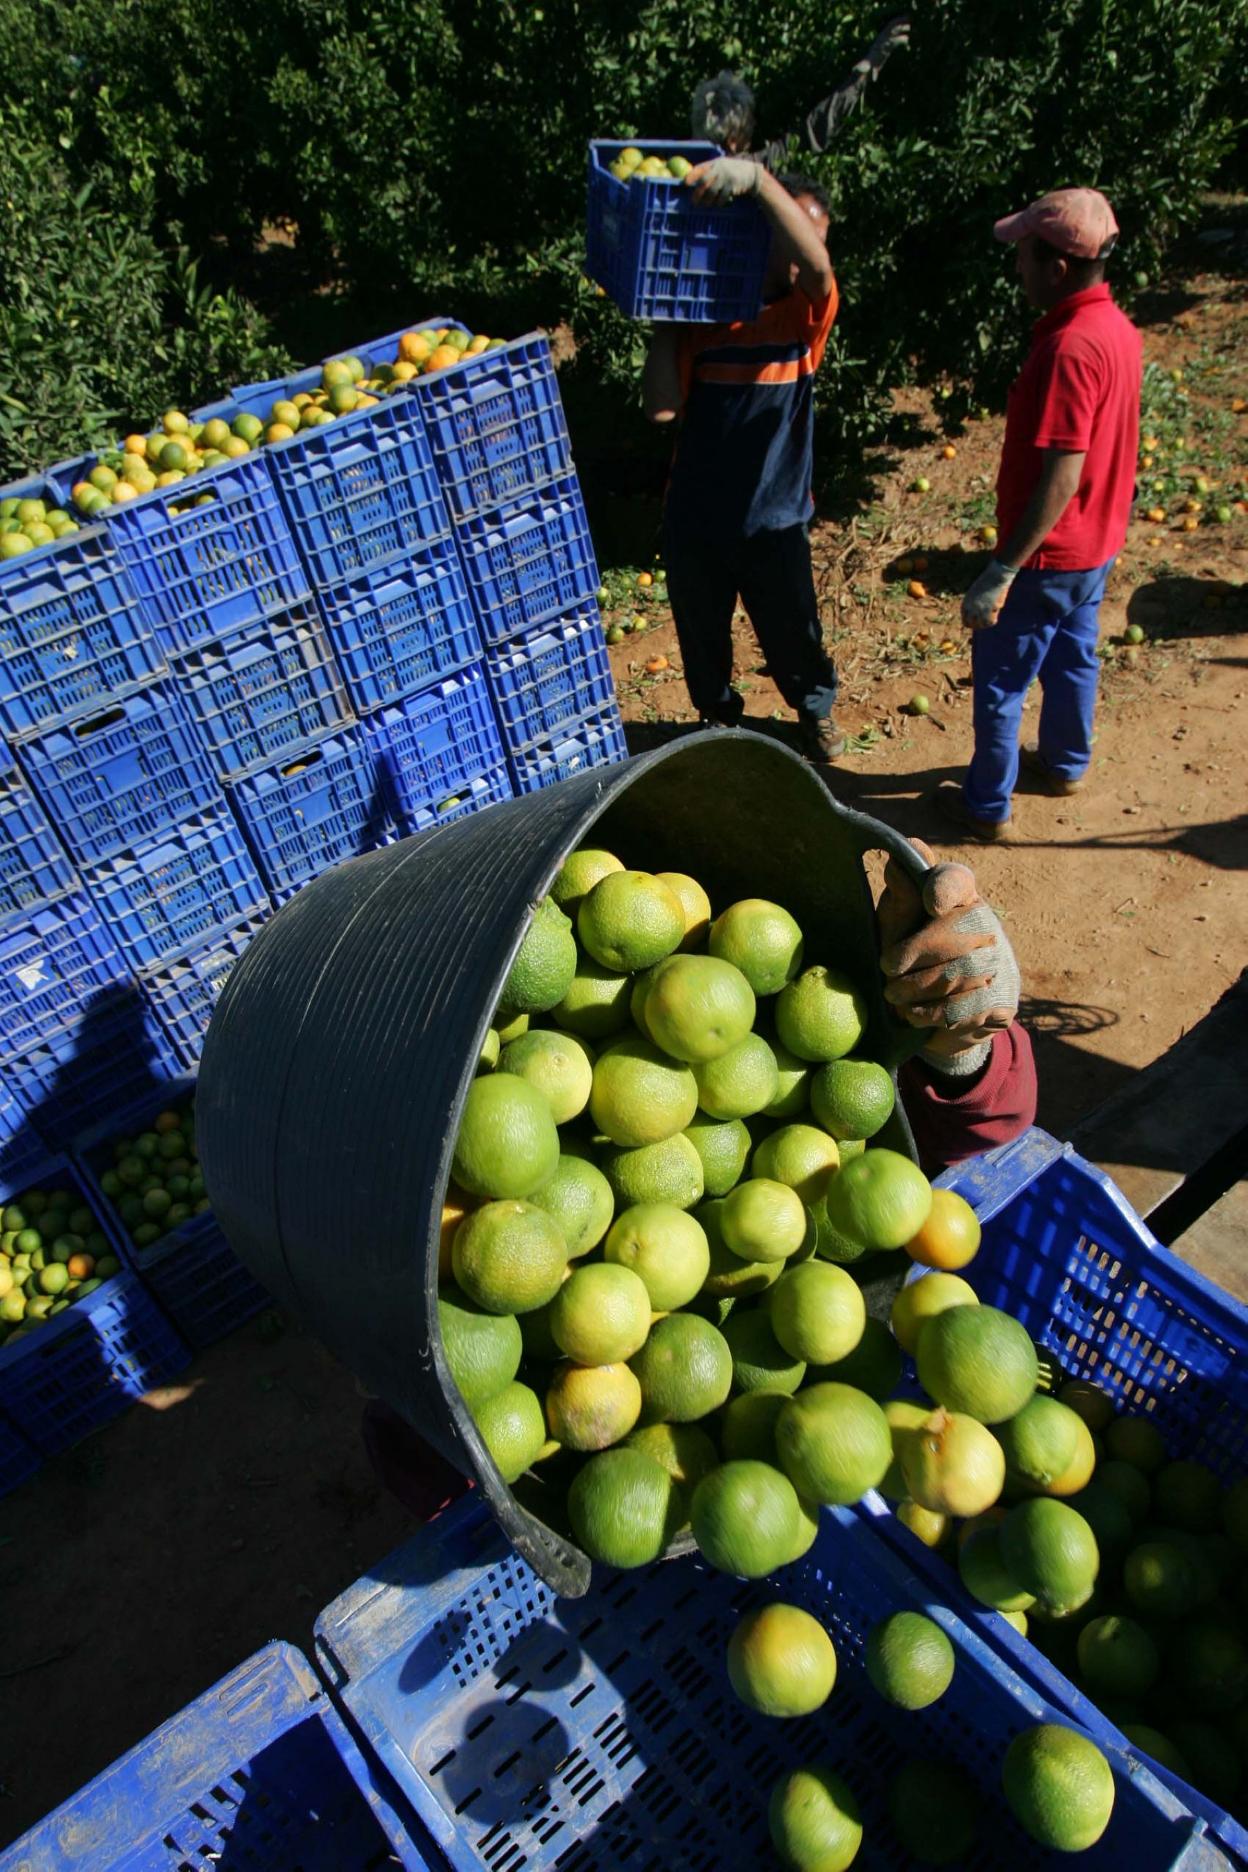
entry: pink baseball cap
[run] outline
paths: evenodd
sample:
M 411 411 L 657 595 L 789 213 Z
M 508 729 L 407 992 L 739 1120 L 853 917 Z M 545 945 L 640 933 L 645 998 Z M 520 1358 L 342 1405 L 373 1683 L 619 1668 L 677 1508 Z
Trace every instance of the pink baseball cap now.
M 994 227 L 995 239 L 1005 243 L 1016 243 L 1028 235 L 1036 235 L 1070 258 L 1093 259 L 1104 257 L 1111 249 L 1119 233 L 1119 227 L 1109 203 L 1101 193 L 1091 189 L 1074 188 L 1050 191 L 1023 210 L 997 221 Z

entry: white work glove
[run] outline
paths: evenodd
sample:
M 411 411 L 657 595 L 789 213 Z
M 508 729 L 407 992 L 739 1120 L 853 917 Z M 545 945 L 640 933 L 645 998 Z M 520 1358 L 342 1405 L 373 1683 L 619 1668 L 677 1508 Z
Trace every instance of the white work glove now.
M 996 624 L 1018 570 L 992 558 L 964 595 L 961 614 L 964 625 L 973 630 L 992 627 Z
M 723 203 L 758 193 L 762 171 L 761 164 L 748 157 L 721 156 L 693 168 L 685 178 L 685 185 L 696 190 L 696 200 Z
M 885 888 L 877 909 L 885 999 L 909 1026 L 932 1030 L 919 1056 L 934 1070 L 955 1077 L 971 1075 L 987 1062 L 993 1034 L 1009 1027 L 1017 1012 L 1021 985 L 1017 961 L 997 915 L 980 900 L 973 872 L 962 864 L 936 864 L 931 850 L 918 839 L 910 840 L 918 854 L 934 866 L 919 890 L 893 858 L 885 871 Z
M 911 28 L 910 16 L 903 14 L 889 19 L 874 39 L 855 69 L 866 69 L 876 78 L 892 52 L 900 47 L 908 47 Z

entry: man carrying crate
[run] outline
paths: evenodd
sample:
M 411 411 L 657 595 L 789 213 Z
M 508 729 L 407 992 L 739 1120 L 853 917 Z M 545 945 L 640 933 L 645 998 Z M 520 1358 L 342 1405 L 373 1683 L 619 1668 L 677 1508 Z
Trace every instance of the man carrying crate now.
M 817 184 L 804 177 L 777 178 L 749 157 L 721 157 L 693 169 L 685 180 L 703 201 L 756 197 L 773 230 L 771 266 L 758 319 L 715 326 L 658 326 L 643 369 L 643 404 L 651 422 L 680 424 L 664 511 L 664 564 L 690 698 L 705 723 L 732 726 L 740 722 L 744 702 L 732 685 L 732 621 L 739 594 L 781 695 L 798 714 L 804 753 L 817 764 L 830 764 L 846 746 L 832 715 L 838 677 L 824 647 L 807 530 L 813 510 L 813 382 L 836 314 L 839 294 L 826 246 L 829 222 L 826 198 Z
M 761 150 L 750 152 L 755 128 L 755 101 L 750 87 L 732 71 L 726 70 L 699 83 L 692 98 L 691 123 L 693 138 L 710 140 L 732 155 L 747 155 L 775 172 L 784 167 L 789 139 L 768 141 Z M 807 148 L 818 155 L 824 153 L 838 130 L 860 100 L 866 85 L 876 79 L 894 50 L 909 45 L 910 17 L 902 14 L 888 20 L 846 79 L 808 112 L 798 136 Z

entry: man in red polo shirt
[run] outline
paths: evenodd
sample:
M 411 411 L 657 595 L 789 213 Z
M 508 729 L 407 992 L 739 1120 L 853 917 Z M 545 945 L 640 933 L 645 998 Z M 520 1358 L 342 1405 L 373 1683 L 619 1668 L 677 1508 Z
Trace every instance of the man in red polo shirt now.
M 937 802 L 962 831 L 987 842 L 1007 835 L 1020 756 L 1018 737 L 1026 689 L 1038 677 L 1043 693 L 1036 747 L 1023 750 L 1023 763 L 1046 790 L 1059 796 L 1077 791 L 1089 764 L 1098 675 L 1098 613 L 1110 569 L 1126 538 L 1138 448 L 1142 348 L 1140 334 L 1114 303 L 1103 273 L 1119 231 L 1108 200 L 1092 189 L 1054 191 L 995 225 L 996 238 L 1017 247 L 1017 271 L 1030 303 L 1043 313 L 1034 329 L 1030 354 L 1009 395 L 1005 438 L 997 481 L 999 549 L 963 599 L 963 621 L 973 632 L 974 755 L 961 790 L 943 789 Z

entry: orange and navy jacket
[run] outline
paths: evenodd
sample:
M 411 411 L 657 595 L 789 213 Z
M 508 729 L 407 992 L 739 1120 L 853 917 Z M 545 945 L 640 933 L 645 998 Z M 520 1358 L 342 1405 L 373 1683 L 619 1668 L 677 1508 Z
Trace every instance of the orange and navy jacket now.
M 683 329 L 678 349 L 682 399 L 681 419 L 667 495 L 667 522 L 708 537 L 730 539 L 807 523 L 812 513 L 813 384 L 839 304 L 835 280 L 826 299 L 813 303 L 798 287 L 765 307 L 756 320 Z

